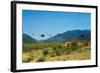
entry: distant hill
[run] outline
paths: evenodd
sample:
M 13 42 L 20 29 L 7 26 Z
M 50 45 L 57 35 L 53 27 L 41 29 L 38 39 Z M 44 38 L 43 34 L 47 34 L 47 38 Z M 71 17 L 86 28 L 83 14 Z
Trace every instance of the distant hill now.
M 46 42 L 59 41 L 63 41 L 74 40 L 72 39 L 78 40 L 82 39 L 89 40 L 91 39 L 91 31 L 89 30 L 70 30 L 72 31 L 67 31 L 63 33 L 61 33 L 47 39 L 48 40 L 43 40 Z
M 37 42 L 37 40 L 32 38 L 32 37 L 24 33 L 23 34 L 23 42 L 26 43 L 30 43 Z

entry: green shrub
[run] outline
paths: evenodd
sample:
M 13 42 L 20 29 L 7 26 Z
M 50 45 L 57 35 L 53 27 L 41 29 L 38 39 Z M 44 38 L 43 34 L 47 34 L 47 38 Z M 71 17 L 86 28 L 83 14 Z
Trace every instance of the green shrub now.
M 37 62 L 44 62 L 45 61 L 45 57 L 42 57 L 38 59 Z
M 87 41 L 83 41 L 84 46 L 88 46 L 88 42 Z
M 48 53 L 47 49 L 46 51 L 45 49 L 43 52 L 43 55 L 47 55 Z

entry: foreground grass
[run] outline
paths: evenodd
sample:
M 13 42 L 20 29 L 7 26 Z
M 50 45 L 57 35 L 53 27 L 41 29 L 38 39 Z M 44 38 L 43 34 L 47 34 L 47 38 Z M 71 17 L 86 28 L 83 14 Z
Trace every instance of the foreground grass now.
M 53 61 L 60 61 L 75 60 L 86 60 L 91 58 L 90 51 L 91 51 L 90 46 L 91 45 L 86 43 L 89 43 L 85 41 L 85 42 L 70 41 L 71 42 L 50 42 L 46 43 L 48 42 L 44 43 L 43 42 L 35 43 L 24 43 L 23 45 L 23 49 L 22 58 L 23 62 L 27 63 L 30 62 L 38 62 Z M 66 44 L 67 43 L 69 44 Z

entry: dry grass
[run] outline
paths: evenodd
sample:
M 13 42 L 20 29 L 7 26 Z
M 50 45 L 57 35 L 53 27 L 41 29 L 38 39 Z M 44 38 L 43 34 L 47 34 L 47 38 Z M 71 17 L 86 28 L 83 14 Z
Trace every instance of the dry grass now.
M 47 61 L 61 61 L 74 60 L 86 60 L 91 58 L 90 53 L 90 51 L 85 52 L 81 53 L 76 52 L 70 53 L 72 54 L 60 56 L 52 57 L 51 58 L 49 57 Z
M 45 46 L 44 47 L 42 42 L 42 46 L 44 48 L 33 49 L 30 51 L 23 51 L 22 56 L 22 58 L 23 62 L 27 63 L 31 62 L 35 63 L 33 62 L 38 62 L 53 61 L 61 61 L 76 60 L 84 60 L 91 59 L 91 52 L 90 45 L 84 45 L 83 43 L 83 47 L 81 44 L 81 46 L 76 44 L 75 46 L 75 43 L 73 47 L 73 45 L 69 46 L 65 46 L 65 44 L 61 44 L 60 42 L 61 45 L 59 47 L 59 43 L 53 45 L 53 43 L 51 47 L 51 42 L 49 47 L 49 43 L 47 44 L 46 45 L 46 49 Z M 34 45 L 41 47 L 41 46 L 38 45 L 40 44 L 36 45 L 36 44 Z M 47 46 L 48 45 L 48 48 Z

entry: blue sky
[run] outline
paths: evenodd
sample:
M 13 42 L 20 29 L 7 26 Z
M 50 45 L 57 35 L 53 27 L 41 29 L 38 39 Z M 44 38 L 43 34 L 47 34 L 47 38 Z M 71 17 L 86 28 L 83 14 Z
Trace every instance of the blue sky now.
M 25 33 L 38 40 L 43 40 L 55 35 L 59 33 L 61 33 L 65 32 L 69 30 L 74 30 L 78 29 L 82 30 L 86 29 L 90 29 L 90 26 L 91 22 L 90 24 L 91 20 L 90 22 L 91 15 L 90 13 L 86 13 L 72 12 L 59 12 L 49 11 L 45 11 L 29 10 L 23 10 L 22 13 L 22 19 L 23 29 L 23 33 Z M 45 37 L 42 37 L 39 35 L 44 34 L 45 34 Z

